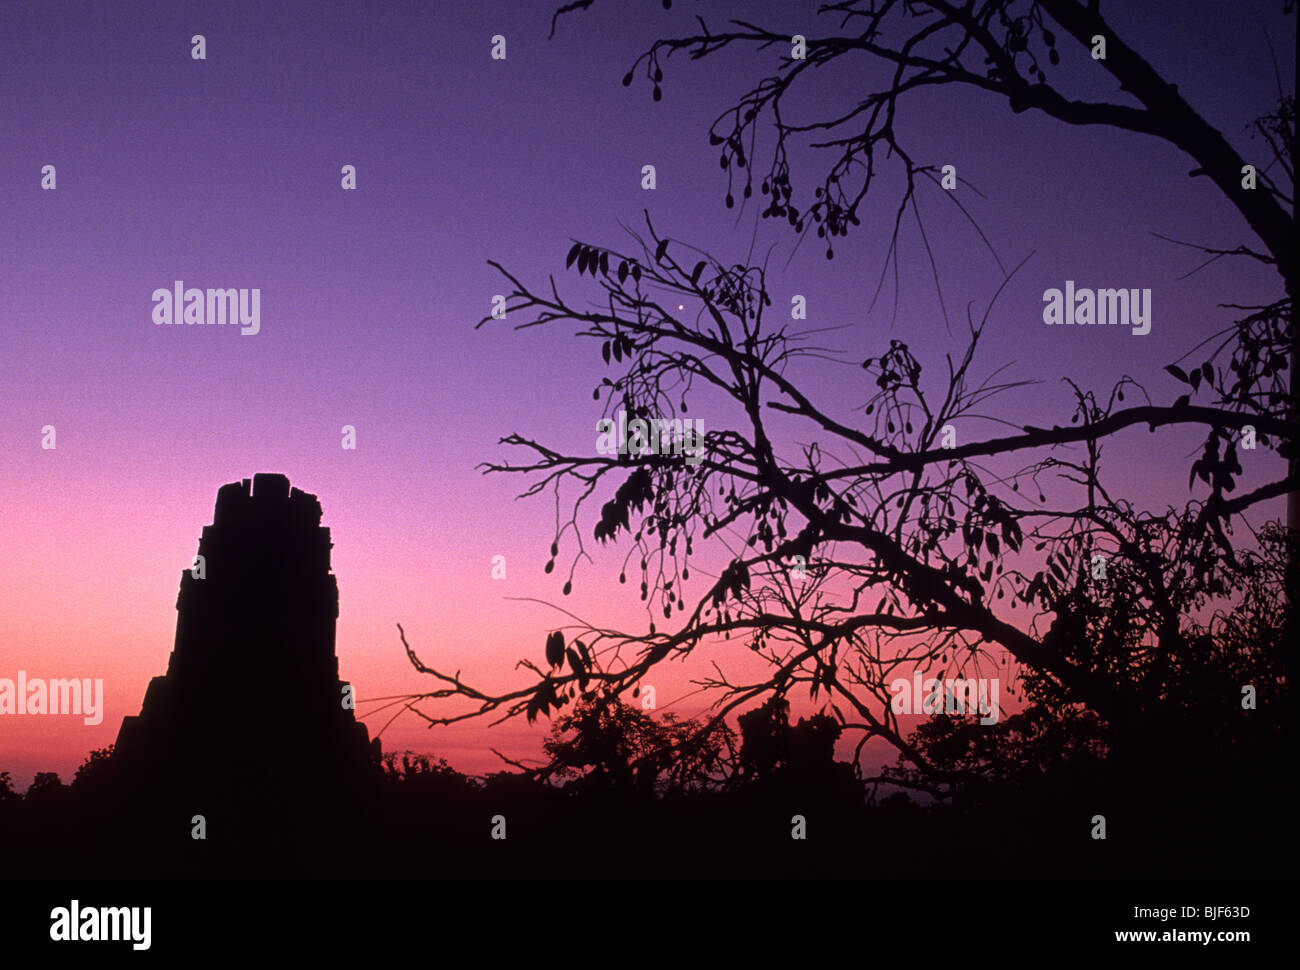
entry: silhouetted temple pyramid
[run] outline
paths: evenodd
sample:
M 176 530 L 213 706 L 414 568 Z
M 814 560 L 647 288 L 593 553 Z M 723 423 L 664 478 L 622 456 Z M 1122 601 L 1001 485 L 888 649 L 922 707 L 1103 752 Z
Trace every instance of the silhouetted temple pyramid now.
M 259 818 L 306 805 L 326 811 L 368 789 L 380 760 L 379 744 L 346 706 L 335 651 L 338 587 L 330 568 L 330 532 L 320 524 L 323 509 L 315 496 L 293 488 L 283 474 L 262 474 L 219 489 L 212 524 L 204 527 L 199 547 L 204 575 L 197 579 L 192 568 L 182 572 L 175 640 L 166 675 L 150 681 L 140 715 L 124 717 L 113 755 L 118 769 L 137 792 L 167 792 L 163 800 L 183 804 L 188 812 L 215 814 L 257 828 Z

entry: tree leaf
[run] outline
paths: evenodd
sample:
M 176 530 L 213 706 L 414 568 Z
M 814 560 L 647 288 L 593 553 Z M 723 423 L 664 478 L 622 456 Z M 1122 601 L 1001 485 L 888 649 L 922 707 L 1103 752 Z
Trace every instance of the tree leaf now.
M 565 646 L 563 634 L 558 630 L 548 636 L 546 644 L 546 660 L 551 667 L 559 667 L 565 660 Z
M 580 688 L 585 689 L 588 681 L 587 671 L 583 662 L 577 651 L 571 647 L 566 650 L 566 657 L 570 667 L 574 673 L 578 676 Z

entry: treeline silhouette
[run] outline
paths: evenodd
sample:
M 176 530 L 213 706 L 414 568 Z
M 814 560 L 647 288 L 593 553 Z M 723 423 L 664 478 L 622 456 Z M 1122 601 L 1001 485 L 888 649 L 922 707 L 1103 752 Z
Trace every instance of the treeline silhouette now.
M 93 751 L 68 785 L 44 771 L 21 797 L 0 772 L 0 854 L 9 877 L 348 877 L 934 878 L 1283 875 L 1278 864 L 1293 849 L 1278 706 L 1265 703 L 1235 725 L 1192 705 L 1155 703 L 1148 723 L 1127 725 L 1122 735 L 1088 711 L 1052 708 L 1049 688 L 1030 679 L 1030 707 L 986 726 L 973 716 L 937 714 L 909 737 L 926 768 L 901 761 L 878 779 L 863 779 L 834 755 L 841 725 L 822 713 L 791 722 L 787 700 L 776 698 L 740 716 L 737 731 L 652 713 L 597 692 L 555 721 L 545 746 L 546 766 L 470 777 L 430 754 L 390 753 L 363 784 L 286 800 L 282 790 L 238 790 L 220 804 L 196 805 L 164 785 L 133 791 L 116 770 L 111 749 Z M 1214 654 L 1229 662 L 1232 633 L 1250 629 L 1255 652 L 1281 647 L 1281 627 L 1261 628 L 1249 597 Z M 1094 815 L 1106 816 L 1107 839 L 1093 839 Z M 201 814 L 205 839 L 193 838 Z M 1222 670 L 1206 672 L 1222 687 Z
M 1231 571 L 1237 596 L 1232 610 L 1185 616 L 1175 650 L 1163 653 L 1147 648 L 1120 581 L 1103 603 L 1082 599 L 1059 614 L 1057 636 L 1075 660 L 1116 684 L 1124 714 L 1109 720 L 1075 702 L 1049 674 L 1028 669 L 1021 680 L 1025 709 L 984 725 L 976 714 L 937 713 L 910 734 L 907 755 L 873 779 L 835 757 L 845 724 L 823 711 L 792 721 L 790 700 L 774 695 L 729 723 L 656 714 L 597 688 L 553 721 L 542 764 L 471 778 L 429 754 L 391 753 L 358 774 L 299 770 L 319 762 L 318 751 L 237 748 L 243 759 L 193 757 L 184 771 L 143 773 L 108 749 L 93 751 L 66 786 L 52 771 L 39 773 L 23 796 L 0 771 L 0 855 L 8 878 L 111 877 L 708 877 L 981 878 L 1026 876 L 1285 877 L 1296 849 L 1290 797 L 1289 646 L 1297 641 L 1285 571 L 1296 553 L 1294 535 L 1274 524 L 1258 532 L 1259 549 L 1240 552 Z

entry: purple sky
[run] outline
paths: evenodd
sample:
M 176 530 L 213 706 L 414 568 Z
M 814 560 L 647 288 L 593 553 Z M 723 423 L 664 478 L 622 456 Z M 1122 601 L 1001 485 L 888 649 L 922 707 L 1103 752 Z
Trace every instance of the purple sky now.
M 571 238 L 621 248 L 647 208 L 659 229 L 735 263 L 772 248 L 769 282 L 776 313 L 806 294 L 810 327 L 842 327 L 820 341 L 843 349 L 850 366 L 809 368 L 798 375 L 829 410 L 845 417 L 868 393 L 855 364 L 900 337 L 932 368 L 960 346 L 945 334 L 919 233 L 906 223 L 896 323 L 888 291 L 869 313 L 897 195 L 884 183 L 831 262 L 813 236 L 791 257 L 795 233 L 746 209 L 725 210 L 726 179 L 705 136 L 710 122 L 778 61 L 774 51 L 668 61 L 662 102 L 654 104 L 644 78 L 624 89 L 619 78 L 655 37 L 694 31 L 696 12 L 721 29 L 730 9 L 789 33 L 828 34 L 812 3 L 694 4 L 599 0 L 591 11 L 567 16 L 549 41 L 551 4 L 517 2 L 344 4 L 6 3 L 0 33 L 0 416 L 0 674 L 105 677 L 109 699 L 104 724 L 0 722 L 0 762 L 21 786 L 42 767 L 69 774 L 90 748 L 109 744 L 172 648 L 176 587 L 222 483 L 277 470 L 322 500 L 341 591 L 339 662 L 364 699 L 420 689 L 395 639 L 398 621 L 427 656 L 501 687 L 520 655 L 538 657 L 555 613 L 503 597 L 559 598 L 562 574 L 542 575 L 554 514 L 549 500 L 513 501 L 524 481 L 480 475 L 477 462 L 508 457 L 496 439 L 514 430 L 572 450 L 593 447 L 600 349 L 555 329 L 513 333 L 508 322 L 472 329 L 504 284 L 485 262 L 495 258 L 534 286 L 561 272 Z M 1161 142 L 1105 128 L 1070 128 L 974 94 L 943 89 L 916 100 L 898 128 L 917 161 L 952 164 L 988 198 L 959 192 L 1008 267 L 1035 253 L 995 309 L 980 373 L 1013 361 L 1006 378 L 1044 381 L 996 410 L 1017 420 L 1068 421 L 1067 374 L 1102 389 L 1127 372 L 1165 402 L 1179 390 L 1159 369 L 1232 318 L 1215 304 L 1276 298 L 1276 276 L 1248 261 L 1223 261 L 1182 282 L 1199 257 L 1150 233 L 1229 247 L 1252 239 L 1209 180 L 1187 178 L 1191 162 Z M 1275 99 L 1263 29 L 1273 38 L 1283 78 L 1294 78 L 1294 23 L 1277 2 L 1187 3 L 1107 3 L 1111 23 L 1249 158 L 1263 149 L 1243 129 Z M 920 197 L 956 334 L 969 300 L 982 312 L 999 280 L 995 265 L 942 192 L 928 185 Z M 1071 278 L 1081 285 L 1153 289 L 1151 334 L 1044 327 L 1041 294 Z M 228 328 L 154 327 L 150 294 L 178 279 L 188 286 L 261 288 L 261 333 L 250 338 Z M 1185 499 L 1186 458 L 1201 436 L 1130 434 L 1114 446 L 1111 469 L 1130 497 Z M 385 747 L 430 746 L 472 771 L 492 767 L 488 743 L 525 753 L 531 733 L 430 735 L 412 721 L 385 735 Z M 605 622 L 636 622 L 636 586 L 617 587 L 614 556 L 581 567 L 571 606 Z M 1070 51 L 1060 69 L 1061 85 L 1078 97 L 1121 98 L 1112 80 L 1085 56 Z M 842 68 L 819 79 L 829 104 L 869 72 Z M 827 160 L 794 156 L 800 207 Z M 597 291 L 570 273 L 560 287 L 577 301 Z M 507 555 L 509 579 L 490 580 L 490 558 Z M 357 191 L 340 189 L 342 165 L 357 166 Z M 342 425 L 357 427 L 357 451 L 340 449 Z M 489 58 L 492 35 L 506 35 L 507 60 Z M 642 165 L 657 166 L 658 189 L 641 190 Z M 57 166 L 57 190 L 39 189 L 44 164 Z M 207 60 L 190 59 L 191 35 L 205 35 Z M 57 451 L 40 449 L 42 426 L 57 427 Z M 735 418 L 701 413 L 707 428 Z

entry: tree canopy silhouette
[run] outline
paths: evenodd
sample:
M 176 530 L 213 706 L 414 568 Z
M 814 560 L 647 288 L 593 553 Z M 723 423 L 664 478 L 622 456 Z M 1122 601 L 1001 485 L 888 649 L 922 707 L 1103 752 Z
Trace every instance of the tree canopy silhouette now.
M 701 396 L 728 418 L 707 431 L 698 463 L 670 454 L 572 454 L 515 433 L 501 440 L 528 456 L 485 469 L 530 478 L 524 497 L 550 490 L 563 509 L 548 562 L 571 553 L 567 595 L 587 537 L 622 547 L 651 616 L 645 630 L 582 629 L 580 651 L 548 638 L 544 666 L 522 661 L 537 679 L 506 693 L 483 691 L 424 662 L 402 636 L 411 663 L 439 686 L 410 700 L 469 701 L 458 713 L 417 712 L 434 724 L 490 714 L 533 717 L 594 696 L 635 691 L 658 665 L 717 637 L 740 640 L 767 664 L 767 678 L 735 683 L 722 672 L 698 682 L 716 697 L 708 731 L 734 710 L 808 690 L 843 732 L 888 739 L 920 772 L 943 773 L 936 735 L 908 741 L 888 701 L 893 672 L 915 668 L 955 676 L 983 676 L 1012 662 L 1024 670 L 1037 702 L 1056 712 L 1082 708 L 1094 717 L 1076 722 L 1090 751 L 1097 719 L 1120 731 L 1153 721 L 1152 708 L 1207 704 L 1219 713 L 1239 706 L 1242 662 L 1256 675 L 1275 671 L 1249 649 L 1241 626 L 1208 630 L 1195 617 L 1230 610 L 1251 554 L 1235 535 L 1267 501 L 1288 495 L 1292 530 L 1297 487 L 1292 302 L 1295 281 L 1293 213 L 1294 99 L 1279 86 L 1278 103 L 1253 126 L 1273 159 L 1259 168 L 1259 190 L 1243 188 L 1244 158 L 1104 19 L 1097 2 L 997 0 L 966 3 L 845 0 L 820 7 L 838 32 L 805 39 L 805 57 L 790 57 L 718 116 L 707 136 L 720 150 L 729 207 L 759 191 L 763 215 L 833 243 L 861 224 L 862 202 L 888 160 L 902 166 L 904 197 L 884 225 L 895 265 L 900 222 L 911 211 L 924 233 L 916 188 L 938 171 L 913 159 L 894 125 L 918 92 L 951 85 L 978 89 L 1016 113 L 1035 110 L 1066 124 L 1121 129 L 1170 143 L 1221 190 L 1259 243 L 1203 249 L 1211 260 L 1230 254 L 1275 268 L 1282 292 L 1165 368 L 1183 389 L 1167 396 L 1127 376 L 1108 389 L 1068 380 L 1072 401 L 1054 422 L 1014 422 L 1014 432 L 987 437 L 968 435 L 969 420 L 1023 384 L 978 377 L 974 366 L 994 302 L 1019 267 L 1002 271 L 979 313 L 968 311 L 963 342 L 942 356 L 893 338 L 860 363 L 864 400 L 859 420 L 844 421 L 790 376 L 792 363 L 831 353 L 771 313 L 765 266 L 726 261 L 659 232 L 650 219 L 629 248 L 574 241 L 564 267 L 590 279 L 599 299 L 573 299 L 555 284 L 535 288 L 492 260 L 511 288 L 506 311 L 518 329 L 571 324 L 611 371 L 592 392 L 604 418 L 619 410 L 646 422 L 682 417 Z M 1191 497 L 1178 508 L 1147 509 L 1115 492 L 1101 460 L 1106 446 L 1128 428 L 1156 434 L 1184 425 L 1205 430 L 1204 448 L 1189 465 Z M 734 47 L 791 46 L 793 33 L 735 20 L 719 33 L 700 22 L 700 33 L 655 41 L 623 80 L 630 86 L 644 70 L 658 100 L 667 60 L 678 52 L 700 60 Z M 786 116 L 789 92 L 815 85 L 813 69 L 837 60 L 891 66 L 880 89 L 821 91 L 819 116 L 796 123 Z M 1081 101 L 1064 95 L 1050 80 L 1066 47 L 1088 58 L 1101 37 L 1106 57 L 1094 60 L 1135 103 Z M 1250 433 L 1277 473 L 1263 484 L 1239 493 L 1241 440 Z M 830 161 L 815 177 L 810 199 L 789 152 L 800 141 Z M 989 742 L 1043 745 L 1028 714 Z M 772 148 L 755 158 L 762 126 L 776 135 Z M 692 321 L 675 310 L 683 298 L 702 310 Z M 964 441 L 948 447 L 943 431 L 962 426 Z M 1296 588 L 1295 559 L 1279 592 Z M 700 592 L 685 589 L 696 572 L 707 577 Z M 594 5 L 567 3 L 556 15 Z
M 680 719 L 668 711 L 659 720 L 639 707 L 624 703 L 614 694 L 599 692 L 579 701 L 571 712 L 557 718 L 543 747 L 550 760 L 545 775 L 567 780 L 581 790 L 599 789 L 650 794 L 697 792 L 721 788 L 735 770 L 737 753 L 734 733 L 724 724 L 716 724 L 711 731 L 701 732 L 697 723 Z

